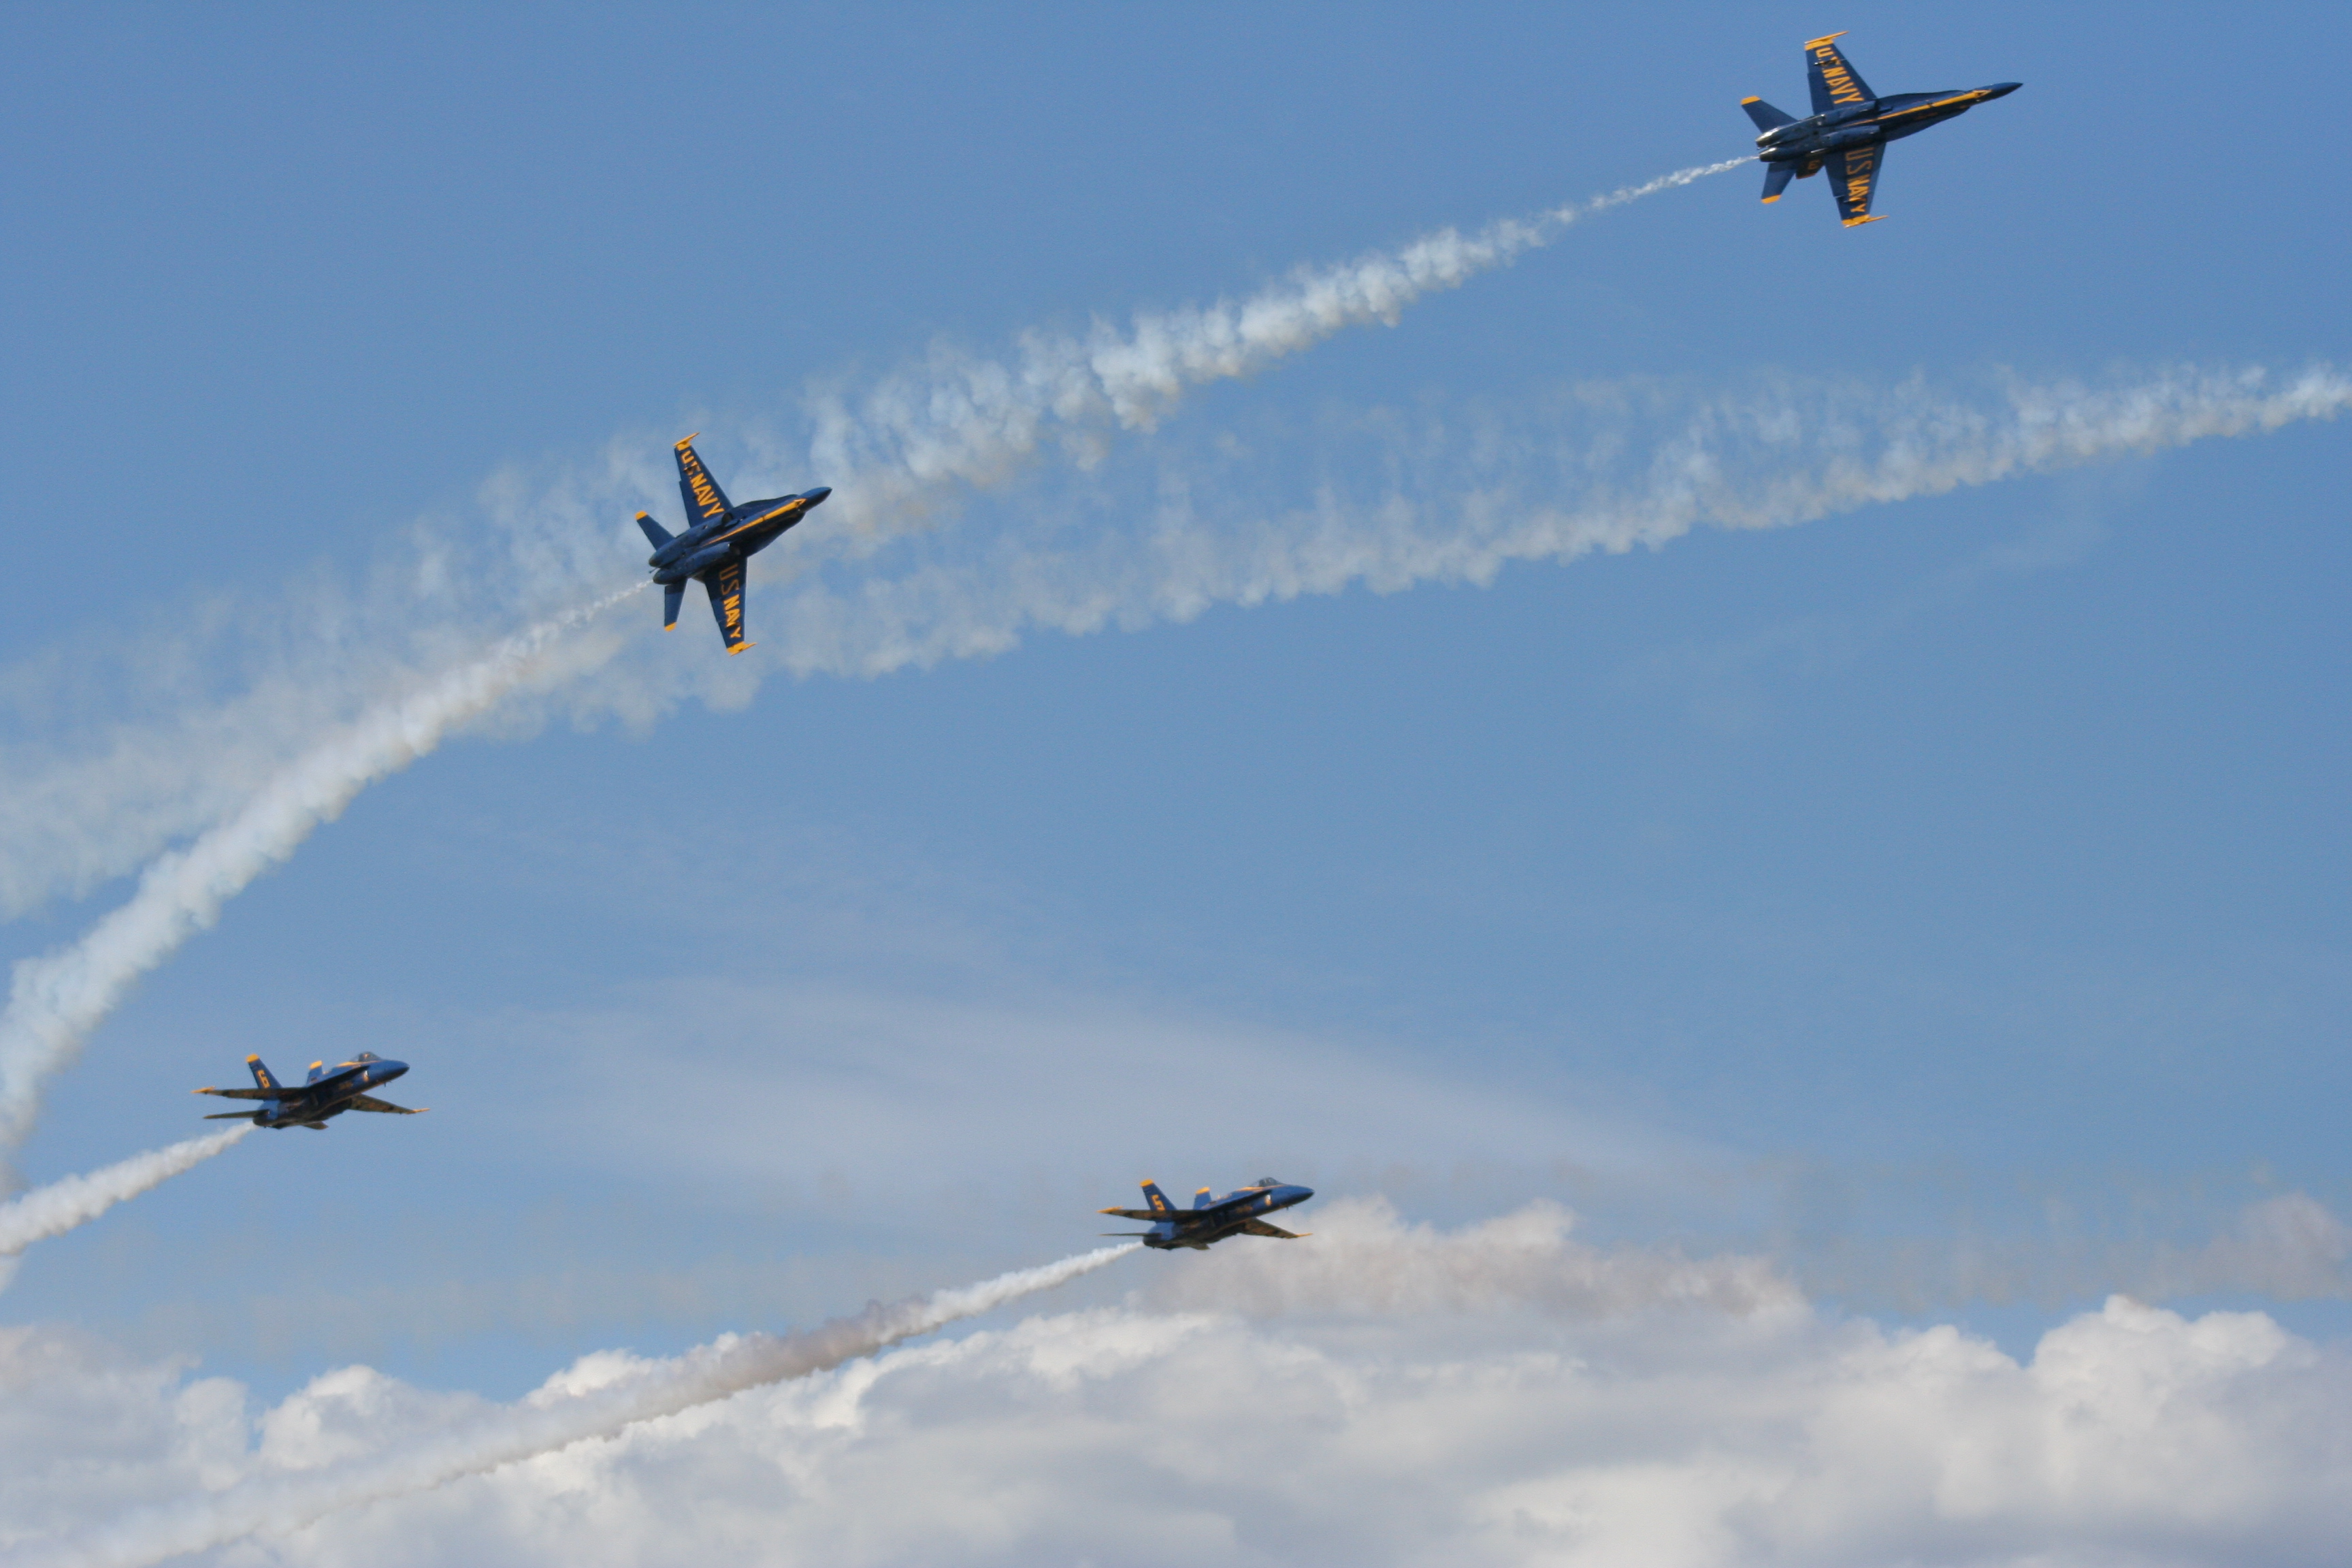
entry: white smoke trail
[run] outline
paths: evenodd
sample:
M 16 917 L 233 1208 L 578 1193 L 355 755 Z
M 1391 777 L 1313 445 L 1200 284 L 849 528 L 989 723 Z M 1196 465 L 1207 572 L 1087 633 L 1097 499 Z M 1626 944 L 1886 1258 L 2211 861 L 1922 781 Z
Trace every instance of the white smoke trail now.
M 2262 370 L 2169 372 L 2103 391 L 2072 383 L 2011 384 L 1993 404 L 1938 395 L 1918 383 L 1890 388 L 1774 387 L 1751 398 L 1708 401 L 1661 430 L 1608 426 L 1582 450 L 1558 430 L 1513 425 L 1440 435 L 1436 461 L 1384 493 L 1354 497 L 1327 486 L 1309 507 L 1238 525 L 1183 504 L 1163 509 L 1155 527 L 1097 532 L 1073 545 L 1052 529 L 961 560 L 932 557 L 890 576 L 872 571 L 840 586 L 818 577 L 791 591 L 782 655 L 794 672 L 867 676 L 1008 650 L 1032 629 L 1074 634 L 1191 619 L 1214 605 L 1254 605 L 1362 584 L 1382 594 L 1433 581 L 1489 584 L 1507 563 L 1660 546 L 1701 526 L 1748 529 L 1788 526 L 1849 510 L 2333 416 L 2352 407 L 2352 377 L 2319 365 L 2282 379 Z M 1383 437 L 1388 445 L 1350 468 L 1384 474 L 1422 462 L 1410 439 Z M 1629 473 L 1601 460 L 1608 452 L 1636 454 Z M 1179 464 L 1206 468 L 1196 451 Z
M 0 701 L 83 730 L 56 749 L 18 742 L 0 754 L 0 911 L 22 911 L 63 890 L 78 893 L 130 869 L 180 835 L 203 829 L 276 772 L 311 732 L 451 662 L 451 631 L 510 611 L 516 592 L 560 605 L 625 567 L 639 544 L 628 515 L 673 493 L 654 465 L 663 442 L 616 443 L 602 463 L 565 469 L 535 485 L 502 473 L 483 488 L 484 518 L 457 531 L 421 528 L 385 561 L 368 593 L 353 599 L 321 583 L 305 592 L 313 612 L 293 626 L 273 619 L 258 650 L 220 628 L 246 617 L 205 615 L 209 630 L 140 637 L 135 672 L 104 673 L 105 651 L 84 650 L 0 675 Z M 1252 372 L 1356 323 L 1394 321 L 1405 305 L 1550 242 L 1579 219 L 1751 161 L 1702 166 L 1465 235 L 1447 229 L 1338 266 L 1308 267 L 1239 301 L 1138 314 L 1126 331 L 1099 321 L 1083 339 L 1028 333 L 1001 360 L 944 349 L 855 400 L 812 394 L 813 449 L 772 451 L 760 459 L 775 475 L 739 474 L 739 490 L 769 476 L 795 488 L 814 476 L 836 488 L 821 528 L 795 536 L 794 563 L 857 558 L 919 524 L 943 495 L 1013 478 L 1055 437 L 1083 465 L 1100 456 L 1117 429 L 1146 426 L 1172 411 L 1185 388 Z M 745 700 L 759 677 L 748 665 L 698 662 L 608 687 L 580 707 L 646 722 L 688 694 L 722 705 Z M 216 697 L 223 671 L 254 664 L 243 692 Z M 125 721 L 131 700 L 148 711 Z
M 290 856 L 316 827 L 336 816 L 361 789 L 434 750 L 453 728 L 478 715 L 543 667 L 550 647 L 563 634 L 636 591 L 634 586 L 536 624 L 407 696 L 369 712 L 311 749 L 226 821 L 150 867 L 132 898 L 64 951 L 16 963 L 6 1010 L 0 1014 L 0 1153 L 16 1148 L 34 1122 L 43 1082 L 72 1060 L 88 1034 L 124 998 L 134 981 L 216 920 L 224 904 L 265 870 Z
M 854 419 L 835 405 L 820 409 L 814 467 L 826 472 L 853 471 L 835 515 L 847 514 L 867 542 L 920 511 L 924 495 L 944 485 L 982 485 L 1003 479 L 1035 450 L 1047 427 L 1147 426 L 1193 384 L 1244 374 L 1359 322 L 1388 320 L 1429 290 L 1451 288 L 1551 240 L 1579 219 L 1748 162 L 1691 168 L 1528 218 L 1503 220 L 1467 237 L 1448 229 L 1339 267 L 1311 268 L 1239 302 L 1139 316 L 1128 334 L 1100 325 L 1086 342 L 1029 336 L 1013 365 L 936 359 L 928 375 L 886 382 Z M 8 1006 L 0 1018 L 0 1156 L 20 1144 L 37 1113 L 40 1083 L 68 1062 L 135 979 L 216 918 L 223 904 L 268 865 L 286 858 L 319 823 L 335 816 L 362 787 L 433 749 L 452 725 L 480 714 L 521 679 L 547 640 L 609 601 L 546 621 L 433 680 L 425 690 L 374 708 L 270 779 L 255 798 L 189 847 L 152 863 L 134 898 L 66 952 L 17 964 Z M 600 552 L 517 533 L 512 547 L 534 561 L 533 580 L 602 570 Z M 25 878 L 7 878 L 17 899 Z
M 614 1381 L 575 1392 L 557 1379 L 523 1401 L 402 1451 L 318 1470 L 257 1480 L 173 1508 L 132 1514 L 79 1540 L 20 1550 L 18 1564 L 72 1563 L 86 1568 L 135 1568 L 233 1542 L 253 1532 L 293 1531 L 336 1510 L 430 1488 L 547 1453 L 772 1383 L 815 1373 L 1067 1282 L 1139 1249 L 1129 1242 L 895 1304 L 881 1304 L 802 1333 L 730 1335 L 671 1360 L 630 1365 Z
M 23 1194 L 0 1206 L 0 1256 L 14 1256 L 36 1242 L 62 1235 L 99 1216 L 115 1205 L 140 1194 L 229 1148 L 254 1131 L 248 1123 L 155 1150 L 85 1174 L 67 1177 Z
M 847 580 L 814 573 L 775 605 L 782 662 L 796 672 L 868 675 L 1006 650 L 1032 629 L 1076 633 L 1192 618 L 1214 604 L 1256 605 L 1361 584 L 1384 593 L 1432 580 L 1487 584 L 1508 563 L 1660 545 L 1700 526 L 1777 528 L 1849 510 L 2334 416 L 2352 406 L 2352 378 L 2323 365 L 2279 381 L 2262 371 L 2178 371 L 2102 390 L 2069 383 L 2011 384 L 1990 406 L 1911 384 L 1824 398 L 1778 387 L 1752 398 L 1706 403 L 1673 427 L 1632 443 L 1614 430 L 1601 443 L 1647 454 L 1632 476 L 1607 479 L 1552 433 L 1483 432 L 1462 447 L 1508 455 L 1503 468 L 1475 461 L 1421 479 L 1421 489 L 1359 499 L 1326 491 L 1313 506 L 1243 526 L 1182 511 L 1149 529 L 1105 529 L 1074 548 L 1051 532 L 1005 537 L 960 561 L 927 559 L 891 573 L 877 561 Z M 20 964 L 0 1029 L 0 1152 L 20 1142 L 37 1108 L 38 1089 L 139 975 L 216 917 L 223 901 L 347 804 L 359 788 L 432 749 L 452 725 L 481 712 L 518 684 L 553 636 L 614 596 L 545 624 L 346 727 L 278 777 L 233 819 L 150 868 L 136 897 L 66 952 Z M 1557 497 L 1563 475 L 1586 493 L 1563 504 Z M 602 663 L 606 648 L 582 651 L 582 668 Z
M 933 491 L 1000 483 L 1057 433 L 1082 465 L 1099 456 L 1103 426 L 1148 429 L 1170 413 L 1191 387 L 1250 374 L 1354 325 L 1395 322 L 1403 309 L 1430 292 L 1452 289 L 1552 242 L 1580 219 L 1754 162 L 1742 157 L 1682 171 L 1526 217 L 1503 219 L 1465 236 L 1451 227 L 1337 265 L 1300 267 L 1284 280 L 1239 300 L 1136 314 L 1126 331 L 1099 320 L 1084 338 L 1027 332 L 1010 362 L 971 358 L 941 347 L 920 371 L 892 377 L 865 395 L 855 410 L 837 398 L 815 399 L 812 468 L 834 478 L 842 515 L 867 542 L 918 521 Z

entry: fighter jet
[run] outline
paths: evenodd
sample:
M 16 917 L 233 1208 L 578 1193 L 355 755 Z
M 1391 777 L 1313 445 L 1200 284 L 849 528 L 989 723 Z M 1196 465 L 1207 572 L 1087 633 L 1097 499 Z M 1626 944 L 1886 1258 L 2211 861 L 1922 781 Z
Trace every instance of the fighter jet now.
M 1758 129 L 1759 158 L 1769 164 L 1761 200 L 1776 202 L 1792 178 L 1809 178 L 1827 167 L 1841 218 L 1847 227 L 1878 220 L 1869 210 L 1887 143 L 1960 115 L 1978 103 L 2006 96 L 2022 84 L 2011 81 L 1972 89 L 1877 97 L 1835 47 L 1839 32 L 1806 43 L 1812 115 L 1800 121 L 1754 96 L 1741 102 Z
M 687 581 L 698 579 L 703 584 L 730 655 L 754 646 L 744 638 L 742 599 L 747 558 L 772 543 L 832 493 L 829 487 L 738 506 L 731 504 L 693 449 L 694 434 L 675 444 L 674 449 L 688 524 L 683 532 L 674 535 L 645 511 L 635 519 L 656 551 L 648 559 L 655 582 L 665 586 L 664 629 L 675 629 Z
M 409 1068 L 404 1062 L 383 1059 L 370 1052 L 362 1052 L 329 1071 L 322 1061 L 311 1064 L 306 1082 L 299 1087 L 280 1083 L 256 1054 L 246 1058 L 257 1086 L 254 1089 L 204 1088 L 191 1092 L 236 1100 L 257 1100 L 264 1103 L 255 1111 L 207 1115 L 206 1120 L 250 1120 L 258 1127 L 278 1129 L 298 1125 L 324 1131 L 328 1120 L 347 1110 L 417 1115 L 424 1108 L 410 1110 L 372 1098 L 365 1090 L 402 1077 Z
M 1263 1177 L 1255 1184 L 1213 1200 L 1209 1187 L 1198 1190 L 1192 1210 L 1176 1209 L 1157 1184 L 1147 1180 L 1140 1184 L 1150 1207 L 1142 1209 L 1104 1208 L 1099 1213 L 1152 1224 L 1148 1232 L 1103 1234 L 1139 1237 L 1148 1247 L 1164 1249 L 1185 1247 L 1204 1250 L 1218 1240 L 1242 1234 L 1285 1239 L 1302 1239 L 1304 1233 L 1290 1233 L 1266 1223 L 1261 1216 L 1301 1203 L 1315 1195 L 1310 1188 L 1283 1184 L 1274 1177 Z

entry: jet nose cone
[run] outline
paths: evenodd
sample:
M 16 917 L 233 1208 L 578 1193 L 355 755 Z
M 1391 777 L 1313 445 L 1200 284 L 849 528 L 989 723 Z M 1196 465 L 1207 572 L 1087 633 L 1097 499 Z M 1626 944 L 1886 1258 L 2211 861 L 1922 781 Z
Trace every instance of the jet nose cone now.
M 833 493 L 831 487 L 818 487 L 804 493 L 804 500 L 813 507 L 822 503 Z
M 2019 89 L 2023 84 L 2017 82 L 2006 82 L 1990 87 L 1985 90 L 1988 100 L 2007 96 Z
M 388 1081 L 404 1075 L 408 1069 L 408 1066 L 404 1062 L 390 1060 L 384 1060 L 376 1064 L 382 1081 Z

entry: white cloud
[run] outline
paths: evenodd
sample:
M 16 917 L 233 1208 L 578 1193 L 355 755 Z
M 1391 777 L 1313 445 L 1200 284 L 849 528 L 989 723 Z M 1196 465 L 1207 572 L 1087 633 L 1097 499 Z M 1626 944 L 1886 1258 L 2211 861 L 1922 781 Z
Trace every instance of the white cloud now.
M 1237 1564 L 1433 1563 L 1473 1564 L 2288 1563 L 2337 1561 L 2352 1502 L 2352 1353 L 2297 1338 L 2260 1312 L 2185 1317 L 2117 1298 L 2051 1331 L 2024 1363 L 1950 1326 L 1903 1332 L 1815 1314 L 1753 1261 L 1582 1248 L 1556 1213 L 1538 1208 L 1448 1234 L 1408 1226 L 1372 1205 L 1328 1213 L 1315 1241 L 1132 1261 L 1163 1275 L 1120 1306 L 1035 1318 L 751 1392 L 477 1479 L 340 1513 L 303 1531 L 226 1549 L 220 1562 L 320 1564 L 688 1563 Z M 256 1416 L 236 1385 L 131 1362 L 72 1335 L 24 1330 L 0 1341 L 0 1499 L 8 1544 L 125 1508 L 297 1468 L 359 1464 L 478 1415 L 479 1401 L 414 1389 L 360 1367 L 330 1373 Z M 551 1383 L 551 1398 L 603 1378 L 597 1361 Z M 1191 1308 L 1234 1289 L 1245 1311 Z

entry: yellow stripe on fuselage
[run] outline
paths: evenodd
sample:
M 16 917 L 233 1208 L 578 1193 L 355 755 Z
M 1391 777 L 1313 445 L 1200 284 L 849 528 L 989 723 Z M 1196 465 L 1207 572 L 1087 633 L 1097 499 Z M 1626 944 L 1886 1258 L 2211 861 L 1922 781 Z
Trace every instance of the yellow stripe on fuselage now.
M 1874 118 L 1869 122 L 1884 124 L 1895 119 L 1956 104 L 1971 104 L 1981 100 L 1983 94 L 1972 91 L 1944 100 L 1916 105 Z
M 709 543 L 719 542 L 768 522 L 793 510 L 803 504 L 797 498 L 793 501 L 760 517 L 740 524 L 736 528 L 705 542 Z

